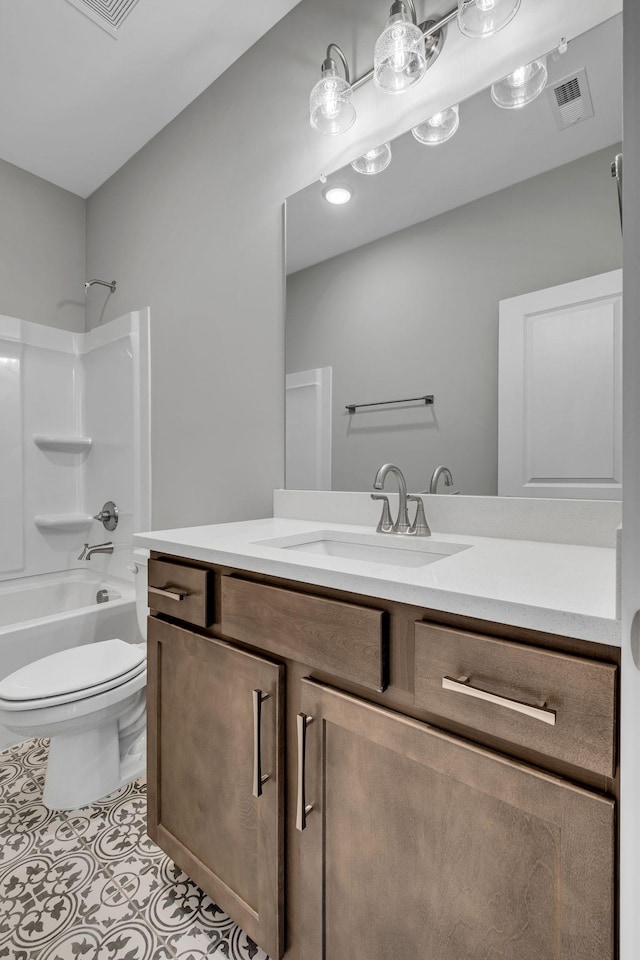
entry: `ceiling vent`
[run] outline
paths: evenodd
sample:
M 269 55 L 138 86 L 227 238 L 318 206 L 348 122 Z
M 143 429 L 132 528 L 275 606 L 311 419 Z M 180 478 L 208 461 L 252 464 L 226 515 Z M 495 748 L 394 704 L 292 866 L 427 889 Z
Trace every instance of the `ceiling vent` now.
M 587 75 L 584 68 L 575 73 L 547 87 L 547 94 L 558 130 L 564 130 L 586 119 L 593 117 L 594 113 Z
M 115 38 L 119 37 L 118 33 L 124 22 L 140 0 L 66 0 L 73 6 Z

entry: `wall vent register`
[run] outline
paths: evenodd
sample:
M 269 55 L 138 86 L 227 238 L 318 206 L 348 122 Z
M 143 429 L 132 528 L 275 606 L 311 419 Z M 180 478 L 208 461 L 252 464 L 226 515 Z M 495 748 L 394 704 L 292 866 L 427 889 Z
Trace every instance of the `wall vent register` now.
M 562 130 L 594 116 L 594 112 L 586 70 L 582 70 L 549 86 L 547 92 L 552 111 L 558 130 Z
M 129 15 L 140 0 L 66 0 L 74 7 L 115 38 L 117 38 L 120 29 Z

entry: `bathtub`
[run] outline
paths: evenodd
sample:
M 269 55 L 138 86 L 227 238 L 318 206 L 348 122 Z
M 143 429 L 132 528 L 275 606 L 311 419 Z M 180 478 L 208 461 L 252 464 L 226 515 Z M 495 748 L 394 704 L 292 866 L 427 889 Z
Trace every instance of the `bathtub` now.
M 124 640 L 139 642 L 136 613 L 134 584 L 101 575 L 87 570 L 79 569 L 59 573 L 0 582 L 0 680 L 26 664 L 61 650 L 87 643 L 118 637 Z M 0 726 L 0 751 L 16 742 L 16 736 Z M 106 590 L 109 600 L 98 603 L 96 597 L 99 590 Z

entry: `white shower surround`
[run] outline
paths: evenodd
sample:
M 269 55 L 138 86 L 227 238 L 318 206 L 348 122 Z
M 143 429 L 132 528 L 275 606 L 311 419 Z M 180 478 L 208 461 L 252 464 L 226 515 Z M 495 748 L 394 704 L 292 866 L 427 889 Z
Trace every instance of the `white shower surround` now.
M 0 472 L 0 581 L 56 572 L 80 566 L 77 558 L 83 542 L 114 541 L 114 555 L 95 555 L 90 562 L 91 570 L 131 580 L 131 542 L 133 533 L 150 526 L 149 309 L 145 308 L 117 319 L 82 335 L 0 315 L 0 448 L 3 466 Z M 108 498 L 116 501 L 120 512 L 118 528 L 109 534 L 98 521 L 90 519 Z M 42 436 L 57 438 L 91 437 L 92 445 L 79 450 L 56 449 L 42 443 Z M 34 517 L 56 518 L 64 516 L 76 518 L 68 530 L 36 525 Z

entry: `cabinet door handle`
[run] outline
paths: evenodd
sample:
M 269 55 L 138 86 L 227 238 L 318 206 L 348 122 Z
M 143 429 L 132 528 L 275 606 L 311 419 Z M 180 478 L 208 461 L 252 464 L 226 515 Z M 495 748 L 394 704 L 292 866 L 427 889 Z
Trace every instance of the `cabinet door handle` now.
M 305 795 L 305 773 L 306 751 L 306 730 L 308 725 L 314 721 L 312 717 L 300 712 L 297 716 L 297 748 L 298 770 L 297 796 L 296 815 L 296 829 L 300 831 L 304 830 L 306 826 L 306 818 L 313 808 L 311 804 L 307 805 Z
M 177 588 L 168 589 L 149 586 L 148 591 L 149 593 L 173 600 L 178 601 L 184 600 L 188 595 L 188 593 Z
M 442 682 L 443 689 L 462 694 L 512 710 L 551 725 L 556 725 L 556 712 L 548 709 L 544 706 L 540 707 L 509 698 L 497 695 L 472 685 L 468 677 L 462 677 L 457 680 L 449 677 L 443 677 Z
M 253 714 L 254 724 L 253 728 L 254 742 L 253 790 L 253 796 L 257 798 L 261 797 L 263 792 L 262 788 L 264 783 L 270 779 L 270 775 L 262 775 L 261 750 L 261 725 L 262 703 L 269 698 L 269 694 L 264 694 L 258 689 L 253 689 Z

